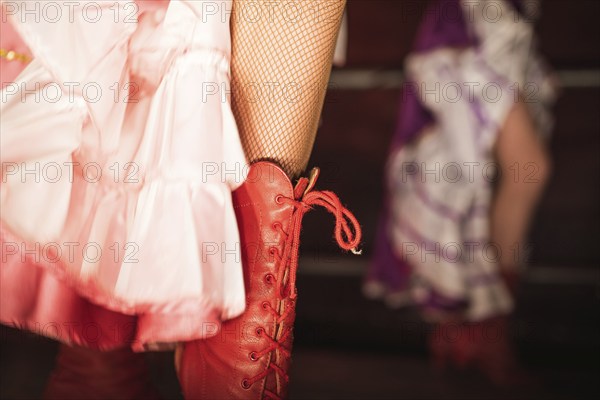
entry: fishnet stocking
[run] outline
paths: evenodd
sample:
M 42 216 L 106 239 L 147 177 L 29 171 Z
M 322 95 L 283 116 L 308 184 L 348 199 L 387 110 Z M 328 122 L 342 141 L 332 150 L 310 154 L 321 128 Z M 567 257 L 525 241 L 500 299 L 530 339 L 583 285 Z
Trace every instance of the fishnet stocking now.
M 335 43 L 346 0 L 234 0 L 232 19 L 232 80 L 233 88 L 232 105 L 245 151 L 249 161 L 268 160 L 278 163 L 290 177 L 298 176 L 307 165 L 315 138 L 330 73 Z

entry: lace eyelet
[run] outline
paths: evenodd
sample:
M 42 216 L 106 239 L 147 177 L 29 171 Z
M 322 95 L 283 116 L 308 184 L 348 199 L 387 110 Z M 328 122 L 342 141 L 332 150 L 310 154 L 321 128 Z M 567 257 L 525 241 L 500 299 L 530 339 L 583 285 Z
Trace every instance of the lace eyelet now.
M 264 333 L 264 329 L 262 327 L 258 327 L 260 328 L 257 328 L 255 332 L 256 332 L 256 335 L 260 337 Z
M 275 196 L 275 200 L 276 204 L 280 204 L 279 205 L 283 204 L 282 200 L 283 196 L 279 194 Z
M 269 273 L 265 275 L 264 279 L 267 284 L 272 285 L 274 280 L 274 276 L 271 274 Z
M 277 231 L 278 230 L 282 228 L 282 224 L 279 222 L 275 222 L 272 224 L 272 228 Z
M 241 382 L 241 387 L 246 390 L 250 389 L 251 385 L 248 379 L 243 379 Z
M 262 307 L 265 311 L 266 310 L 270 307 L 270 303 L 269 303 L 266 301 L 262 303 Z
M 258 361 L 259 358 L 257 353 L 253 351 L 249 353 L 249 357 L 251 361 Z

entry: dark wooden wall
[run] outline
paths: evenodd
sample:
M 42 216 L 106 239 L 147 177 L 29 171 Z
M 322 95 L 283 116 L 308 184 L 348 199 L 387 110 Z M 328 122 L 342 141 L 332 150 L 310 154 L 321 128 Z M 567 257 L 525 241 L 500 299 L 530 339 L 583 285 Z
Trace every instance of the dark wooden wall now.
M 348 0 L 347 8 L 350 32 L 350 45 L 348 55 L 348 67 L 402 68 L 403 60 L 411 46 L 417 28 L 428 4 L 428 0 Z M 597 68 L 600 64 L 600 53 L 598 47 L 600 36 L 599 26 L 600 2 L 596 0 L 543 0 L 537 28 L 540 34 L 540 43 L 542 51 L 551 61 L 555 68 Z
M 532 263 L 539 265 L 596 267 L 600 258 L 597 250 L 600 237 L 599 189 L 600 161 L 600 89 L 597 83 L 564 89 L 556 107 L 557 124 L 550 144 L 554 165 L 553 178 L 538 212 L 532 231 L 530 242 L 533 246 Z M 347 205 L 356 212 L 364 228 L 366 257 L 371 255 L 377 218 L 382 200 L 382 172 L 395 122 L 400 89 L 373 89 L 360 90 L 330 89 L 324 110 L 324 122 L 317 138 L 311 164 L 322 167 L 321 188 L 330 187 L 337 191 Z M 427 2 L 416 0 L 349 0 L 348 8 L 349 28 L 348 64 L 344 69 L 400 70 Z M 576 71 L 591 70 L 597 81 L 600 75 L 600 0 L 544 0 L 541 17 L 538 24 L 541 51 L 557 71 Z M 302 248 L 320 252 L 334 252 L 324 214 L 319 217 L 307 217 Z

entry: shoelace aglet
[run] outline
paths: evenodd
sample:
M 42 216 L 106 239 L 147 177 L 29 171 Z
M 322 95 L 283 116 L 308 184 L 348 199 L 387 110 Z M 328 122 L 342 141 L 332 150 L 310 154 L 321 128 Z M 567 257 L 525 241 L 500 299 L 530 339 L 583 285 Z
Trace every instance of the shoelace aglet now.
M 352 248 L 350 251 L 355 255 L 362 255 L 362 249 L 358 250 L 356 248 Z

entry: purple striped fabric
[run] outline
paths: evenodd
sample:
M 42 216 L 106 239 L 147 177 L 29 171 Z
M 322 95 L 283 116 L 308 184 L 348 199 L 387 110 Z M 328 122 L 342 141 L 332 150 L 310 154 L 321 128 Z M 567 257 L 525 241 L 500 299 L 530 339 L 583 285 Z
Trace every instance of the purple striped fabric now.
M 477 38 L 469 33 L 459 0 L 436 0 L 431 3 L 419 28 L 413 48 L 413 53 L 421 53 L 444 47 L 470 47 L 478 45 Z M 375 251 L 367 278 L 385 282 L 389 289 L 396 290 L 407 288 L 411 272 L 408 263 L 395 255 L 390 241 L 388 225 L 391 218 L 390 213 L 389 195 L 387 195 L 380 219 L 376 236 Z M 413 90 L 406 90 L 413 82 L 407 81 L 401 98 L 396 129 L 391 142 L 390 149 L 392 154 L 405 144 L 411 141 L 422 131 L 425 126 L 434 122 L 433 116 L 419 101 L 418 94 Z M 523 11 L 522 0 L 507 0 L 519 12 Z M 445 303 L 436 297 L 430 300 L 428 306 Z M 439 11 L 443 8 L 444 12 Z

